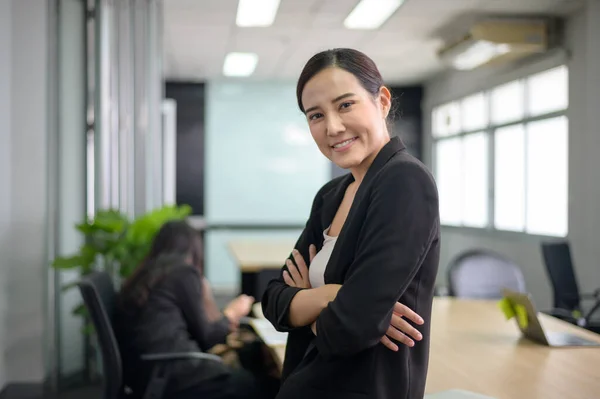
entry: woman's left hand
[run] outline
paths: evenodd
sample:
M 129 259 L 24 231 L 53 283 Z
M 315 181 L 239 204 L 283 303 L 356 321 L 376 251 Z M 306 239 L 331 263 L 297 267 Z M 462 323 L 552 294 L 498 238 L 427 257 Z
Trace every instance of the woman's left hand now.
M 283 272 L 284 281 L 291 287 L 304 288 L 311 288 L 309 276 L 308 267 L 302 256 L 297 249 L 293 249 L 292 255 L 297 266 L 297 268 L 289 258 L 286 262 L 287 270 Z M 309 247 L 309 257 L 310 255 L 309 264 L 310 264 L 316 255 L 316 247 L 312 243 Z
M 421 333 L 409 323 L 405 320 L 409 320 L 418 325 L 424 324 L 423 318 L 411 309 L 405 305 L 397 302 L 394 307 L 390 325 L 386 333 L 381 339 L 381 343 L 389 349 L 393 351 L 399 351 L 398 345 L 394 343 L 391 339 L 393 339 L 404 345 L 411 347 L 415 346 L 415 341 L 420 341 L 423 337 Z

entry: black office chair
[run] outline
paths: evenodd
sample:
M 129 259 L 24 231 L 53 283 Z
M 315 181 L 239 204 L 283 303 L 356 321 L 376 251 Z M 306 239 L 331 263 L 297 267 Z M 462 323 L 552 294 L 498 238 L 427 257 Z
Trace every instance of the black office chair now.
M 86 307 L 93 323 L 97 335 L 102 357 L 104 380 L 103 399 L 119 399 L 127 397 L 126 388 L 123 383 L 123 373 L 122 362 L 118 344 L 114 334 L 111 321 L 114 313 L 116 295 L 112 281 L 108 273 L 104 272 L 95 272 L 82 278 L 78 285 Z M 140 359 L 153 363 L 154 365 L 150 380 L 143 395 L 143 399 L 162 399 L 168 378 L 164 368 L 165 363 L 185 359 L 206 359 L 221 362 L 221 358 L 214 355 L 198 352 L 185 352 L 181 353 L 156 353 L 143 355 Z
M 541 245 L 542 253 L 547 272 L 551 282 L 553 290 L 553 309 L 548 313 L 565 320 L 600 333 L 600 320 L 592 320 L 593 314 L 600 310 L 600 288 L 593 293 L 589 294 L 581 294 L 579 288 L 573 264 L 569 243 L 566 241 L 554 241 L 552 242 L 543 242 Z M 588 312 L 583 312 L 581 304 L 583 300 L 589 300 L 593 302 Z
M 522 271 L 515 263 L 496 253 L 486 250 L 471 250 L 463 253 L 453 259 L 448 268 L 448 295 L 461 298 L 480 299 L 499 299 L 503 298 L 502 289 L 506 288 L 518 292 L 526 293 L 526 286 Z

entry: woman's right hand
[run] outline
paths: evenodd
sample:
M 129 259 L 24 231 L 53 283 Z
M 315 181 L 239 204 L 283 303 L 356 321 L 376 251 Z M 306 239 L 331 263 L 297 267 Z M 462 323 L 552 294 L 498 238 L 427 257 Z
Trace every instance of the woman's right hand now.
M 297 266 L 295 266 L 291 259 L 286 259 L 286 264 L 287 270 L 283 272 L 283 278 L 286 284 L 292 287 L 303 288 L 307 289 L 311 288 L 308 267 L 304 259 L 298 250 L 294 248 L 292 255 Z M 317 253 L 315 245 L 311 244 L 309 247 L 309 264 L 312 262 Z
M 382 338 L 380 342 L 392 351 L 398 351 L 398 345 L 393 342 L 390 338 L 391 338 L 407 346 L 412 347 L 415 345 L 414 340 L 420 341 L 422 338 L 422 334 L 407 321 L 406 319 L 410 320 L 416 324 L 421 325 L 425 322 L 419 315 L 405 305 L 398 302 L 395 304 L 390 325 L 386 333 Z

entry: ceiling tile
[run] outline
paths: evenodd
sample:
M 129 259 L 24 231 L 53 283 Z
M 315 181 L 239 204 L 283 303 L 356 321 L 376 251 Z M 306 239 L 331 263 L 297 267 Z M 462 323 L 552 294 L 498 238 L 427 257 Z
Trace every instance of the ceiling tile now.
M 165 0 L 163 3 L 165 12 L 178 11 L 207 13 L 220 12 L 224 12 L 235 13 L 237 10 L 238 0 Z
M 324 0 L 321 1 L 317 10 L 316 9 L 317 13 L 330 14 L 338 14 L 343 21 L 348 15 L 359 2 L 359 0 Z
M 279 8 L 278 13 L 286 14 L 303 13 L 309 13 L 314 10 L 319 8 L 323 1 L 324 0 L 281 0 Z

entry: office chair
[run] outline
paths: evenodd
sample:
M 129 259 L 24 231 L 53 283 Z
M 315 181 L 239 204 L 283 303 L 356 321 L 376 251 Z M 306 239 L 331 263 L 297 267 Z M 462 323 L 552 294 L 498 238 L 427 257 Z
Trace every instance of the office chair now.
M 503 287 L 518 292 L 526 292 L 525 280 L 521 270 L 516 264 L 500 255 L 488 250 L 470 250 L 459 255 L 452 260 L 448 268 L 448 295 L 461 298 L 484 299 L 499 299 L 503 298 L 502 291 Z
M 566 241 L 555 241 L 553 242 L 543 242 L 541 245 L 542 253 L 547 272 L 551 282 L 553 290 L 553 309 L 547 313 L 596 332 L 600 332 L 600 320 L 592 321 L 591 319 L 594 313 L 600 310 L 600 288 L 591 294 L 580 294 L 579 288 L 573 264 L 569 243 Z M 588 312 L 583 313 L 581 304 L 583 300 L 587 300 L 594 301 Z
M 115 307 L 116 294 L 110 275 L 105 272 L 95 272 L 82 278 L 78 284 L 80 291 L 96 332 L 102 356 L 104 381 L 103 394 L 103 399 L 119 399 L 126 398 L 128 394 L 123 383 L 123 370 L 121 357 L 118 344 L 116 340 L 111 322 Z M 207 359 L 221 363 L 222 359 L 217 356 L 200 352 L 183 352 L 181 353 L 155 353 L 142 355 L 140 359 L 154 364 L 150 379 L 143 394 L 143 399 L 162 399 L 168 378 L 163 365 L 169 362 L 185 359 Z

